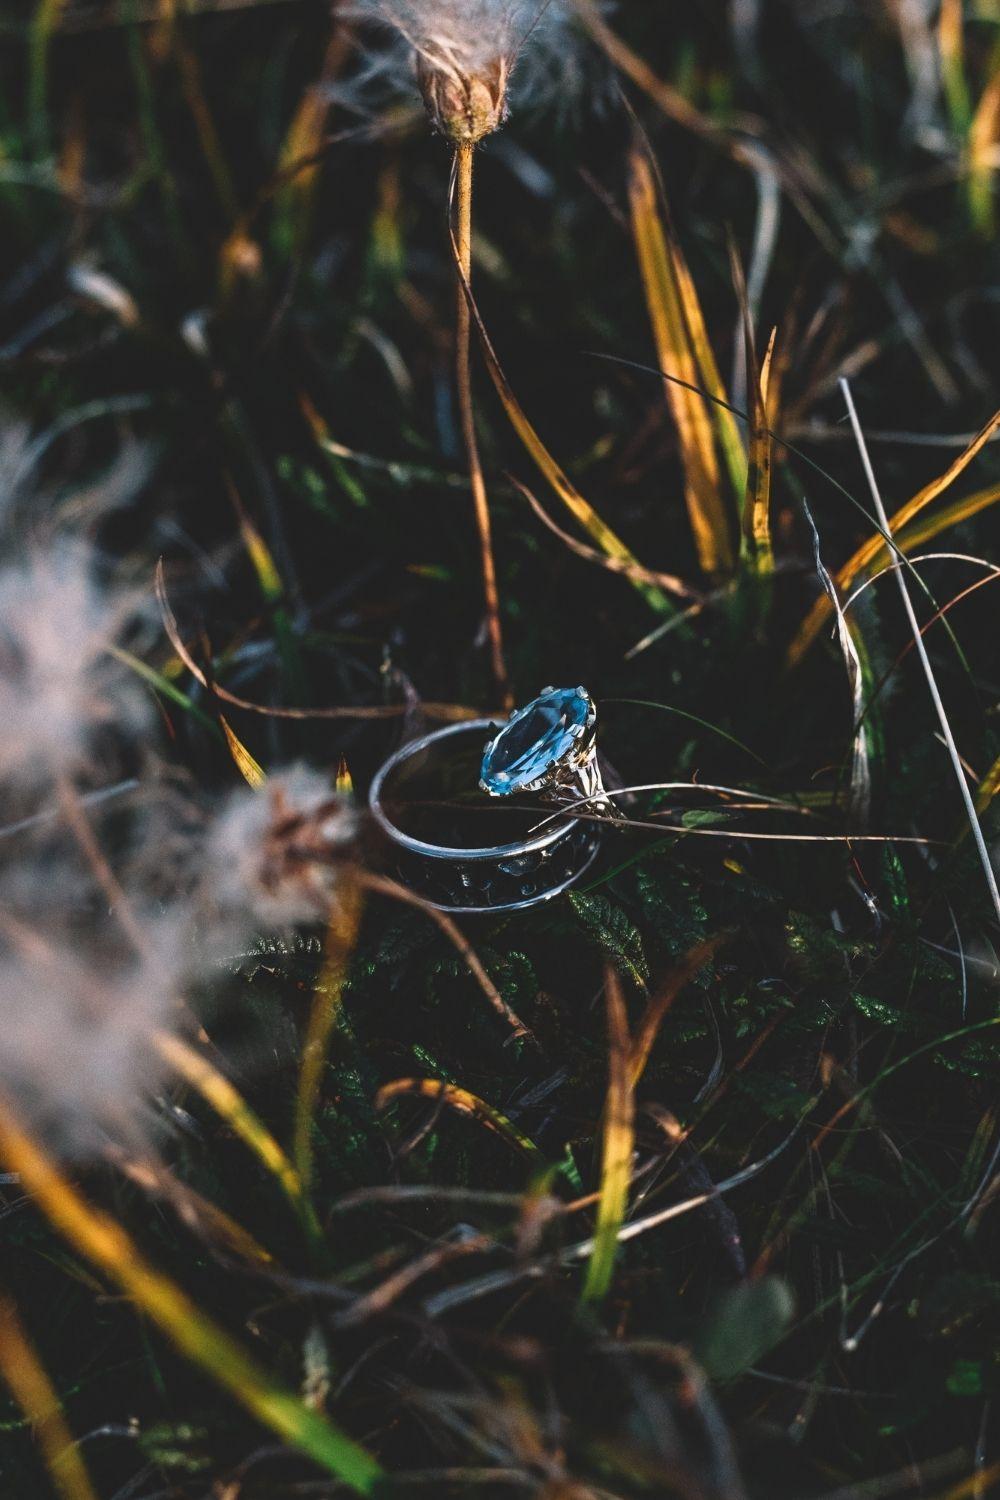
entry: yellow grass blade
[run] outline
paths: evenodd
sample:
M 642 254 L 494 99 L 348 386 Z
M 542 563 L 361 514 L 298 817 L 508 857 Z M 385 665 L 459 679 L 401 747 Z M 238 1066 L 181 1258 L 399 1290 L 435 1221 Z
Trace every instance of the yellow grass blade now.
M 755 367 L 749 367 L 753 399 L 752 406 L 752 424 L 744 508 L 744 540 L 758 573 L 769 574 L 773 572 L 774 562 L 770 517 L 773 453 L 772 423 L 770 419 L 769 392 L 770 373 L 777 331 L 776 327 L 772 333 L 759 375 Z
M 989 81 L 973 116 L 968 135 L 969 205 L 974 227 L 983 235 L 991 235 L 995 225 L 994 192 L 994 174 L 997 169 L 997 153 L 1000 146 L 1000 70 Z
M 0 1101 L 0 1156 L 19 1174 L 25 1190 L 74 1248 L 124 1291 L 191 1362 L 231 1393 L 253 1416 L 360 1495 L 373 1495 L 385 1476 L 373 1457 L 333 1424 L 271 1378 L 221 1326 L 217 1324 L 174 1283 L 146 1260 L 125 1230 L 107 1214 L 88 1203 L 35 1142 L 21 1130 L 11 1110 Z
M 401 1078 L 388 1083 L 380 1088 L 376 1097 L 376 1108 L 381 1110 L 395 1099 L 403 1096 L 414 1095 L 443 1103 L 460 1113 L 476 1119 L 489 1130 L 497 1134 L 522 1153 L 535 1159 L 540 1159 L 542 1154 L 534 1142 L 520 1132 L 507 1117 L 473 1093 L 449 1082 L 426 1078 Z
M 897 511 L 890 520 L 890 531 L 893 537 L 930 503 L 950 487 L 1000 428 L 1000 410 L 991 418 L 969 445 L 942 474 L 923 488 Z M 832 603 L 825 593 L 817 599 L 791 644 L 787 658 L 788 668 L 794 668 L 802 660 L 824 627 L 832 611 Z M 842 592 L 847 591 L 859 575 L 885 559 L 888 550 L 881 536 L 877 533 L 863 544 L 842 567 L 836 576 L 837 587 Z
M 720 404 L 728 399 L 708 336 L 704 318 L 691 274 L 669 217 L 665 214 L 664 227 L 671 266 L 675 277 L 691 348 L 697 364 L 702 388 L 713 398 L 710 414 L 727 468 L 735 497 L 742 497 L 746 479 L 747 453 L 735 415 L 726 405 Z
M 330 1041 L 340 1010 L 342 994 L 351 955 L 356 943 L 363 907 L 363 899 L 360 884 L 345 873 L 332 909 L 327 930 L 323 965 L 316 985 L 308 1029 L 302 1056 L 296 1101 L 293 1154 L 298 1177 L 307 1190 L 311 1180 L 313 1164 L 312 1137 L 313 1124 L 321 1089 L 323 1072 L 327 1064 Z
M 976 812 L 981 815 L 987 810 L 994 798 L 1000 790 L 1000 757 L 998 757 L 981 781 L 977 789 L 975 799 Z
M 583 1302 L 600 1301 L 606 1295 L 612 1279 L 618 1247 L 618 1235 L 627 1208 L 634 1140 L 634 1092 L 631 1043 L 628 1030 L 626 1006 L 620 976 L 609 963 L 605 970 L 605 988 L 609 1057 L 609 1083 L 603 1119 L 602 1169 L 595 1235 L 581 1295 Z
M 232 1083 L 200 1052 L 182 1039 L 167 1032 L 159 1031 L 154 1034 L 154 1044 L 162 1057 L 184 1082 L 201 1096 L 272 1175 L 311 1234 L 319 1238 L 320 1231 L 305 1196 L 299 1175 L 277 1141 Z
M 601 518 L 572 482 L 549 452 L 524 412 L 500 364 L 467 280 L 462 276 L 462 285 L 477 332 L 489 374 L 510 422 L 525 448 L 554 492 L 601 550 L 608 556 L 637 569 L 641 567 L 631 550 Z M 630 576 L 638 593 L 657 611 L 671 614 L 675 611 L 667 596 L 658 586 Z M 462 275 L 457 256 L 457 246 L 453 238 L 457 272 Z
M 266 773 L 235 733 L 223 715 L 219 714 L 219 721 L 224 733 L 232 758 L 249 786 L 254 789 L 260 789 L 266 781 Z
M 31 1425 L 54 1487 L 63 1500 L 96 1500 L 96 1495 L 62 1412 L 60 1400 L 21 1323 L 13 1301 L 0 1295 L 0 1374 Z
M 663 372 L 691 385 L 698 386 L 701 378 L 684 315 L 684 303 L 658 210 L 655 181 L 647 158 L 638 146 L 631 153 L 629 189 L 634 237 L 660 366 Z M 685 498 L 700 565 L 711 575 L 730 574 L 734 561 L 729 519 L 722 501 L 712 422 L 704 397 L 669 380 L 664 389 L 677 428 L 685 479 Z
M 964 137 L 970 125 L 972 110 L 965 74 L 963 0 L 941 0 L 938 28 L 938 43 L 941 61 L 941 75 L 953 129 Z

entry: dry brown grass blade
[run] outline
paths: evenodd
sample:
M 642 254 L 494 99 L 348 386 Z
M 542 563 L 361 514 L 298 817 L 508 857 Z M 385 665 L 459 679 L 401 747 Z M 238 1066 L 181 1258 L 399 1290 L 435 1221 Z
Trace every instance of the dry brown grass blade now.
M 458 245 L 452 237 L 452 246 L 456 267 L 478 336 L 488 370 L 502 405 L 518 437 L 543 476 L 577 521 L 605 554 L 635 568 L 640 566 L 630 549 L 601 518 L 572 482 L 549 452 L 523 410 L 501 366 L 467 280 L 462 274 Z M 662 590 L 650 584 L 634 581 L 635 588 L 656 609 L 662 612 L 673 610 L 670 602 Z
M 890 533 L 904 552 L 908 545 L 916 545 L 907 532 L 905 538 L 897 535 L 908 523 L 951 486 L 1000 428 L 1000 411 L 997 411 L 958 457 L 939 475 L 896 511 L 890 521 Z M 847 591 L 861 573 L 888 560 L 889 550 L 881 535 L 877 533 L 857 549 L 836 575 L 836 585 L 841 592 Z M 791 669 L 800 663 L 828 621 L 833 607 L 827 595 L 823 594 L 815 602 L 789 648 L 786 665 Z M 942 527 L 920 534 L 921 541 L 938 532 Z M 993 491 L 983 491 L 980 496 Z
M 97 1500 L 79 1450 L 66 1423 L 59 1398 L 20 1320 L 14 1302 L 4 1294 L 0 1294 L 0 1375 L 29 1422 L 55 1490 L 63 1500 Z
M 528 502 L 538 519 L 572 552 L 586 561 L 609 571 L 626 576 L 634 581 L 647 582 L 676 594 L 687 602 L 702 602 L 704 596 L 677 576 L 644 568 L 637 564 L 630 565 L 619 559 L 609 557 L 579 541 L 557 525 L 548 514 L 531 490 L 514 476 L 510 475 L 509 480 Z
M 157 564 L 155 572 L 155 590 L 165 632 L 179 660 L 200 685 L 221 701 L 243 710 L 265 716 L 293 720 L 336 720 L 367 719 L 376 720 L 400 717 L 411 710 L 412 705 L 406 703 L 387 705 L 365 705 L 354 707 L 310 708 L 275 707 L 256 703 L 233 694 L 215 681 L 210 681 L 185 644 L 167 595 L 162 558 Z M 449 722 L 460 722 L 481 716 L 482 710 L 458 704 L 421 701 L 420 710 L 427 718 Z
M 417 1096 L 441 1103 L 475 1120 L 532 1159 L 541 1159 L 541 1153 L 533 1141 L 518 1130 L 506 1116 L 473 1093 L 457 1085 L 435 1079 L 410 1077 L 397 1079 L 382 1086 L 376 1096 L 376 1108 L 381 1110 L 395 1099 L 406 1096 Z
M 533 1034 L 505 1001 L 490 978 L 476 952 L 453 919 L 411 890 L 391 878 L 368 871 L 357 871 L 354 878 L 367 890 L 416 907 L 432 920 L 458 951 L 489 1002 L 513 1032 L 513 1038 L 523 1037 L 534 1041 Z
M 697 975 L 720 948 L 732 938 L 732 931 L 723 931 L 692 947 L 666 974 L 649 998 L 646 1009 L 637 1026 L 631 1047 L 629 1066 L 632 1088 L 637 1085 L 645 1069 L 662 1022 L 678 995 Z
M 634 1141 L 634 1089 L 633 1046 L 629 1033 L 626 1005 L 620 975 L 610 962 L 605 968 L 605 994 L 608 1038 L 609 1080 L 604 1112 L 601 1178 L 595 1232 L 581 1296 L 584 1303 L 601 1301 L 611 1285 L 618 1248 L 618 1237 L 625 1215 L 631 1178 Z
M 275 1267 L 275 1257 L 241 1224 L 224 1211 L 173 1175 L 165 1166 L 153 1160 L 130 1159 L 115 1153 L 113 1160 L 123 1175 L 152 1197 L 158 1198 L 172 1207 L 183 1224 L 207 1243 L 216 1246 L 248 1263 L 260 1267 Z
M 699 561 L 705 572 L 714 576 L 732 573 L 734 561 L 730 522 L 722 500 L 719 468 L 712 421 L 704 398 L 686 386 L 699 386 L 701 374 L 690 337 L 675 266 L 658 209 L 656 183 L 646 153 L 637 145 L 630 155 L 629 193 L 634 236 L 660 368 L 686 384 L 665 381 L 665 392 L 677 429 L 684 475 L 685 498 Z

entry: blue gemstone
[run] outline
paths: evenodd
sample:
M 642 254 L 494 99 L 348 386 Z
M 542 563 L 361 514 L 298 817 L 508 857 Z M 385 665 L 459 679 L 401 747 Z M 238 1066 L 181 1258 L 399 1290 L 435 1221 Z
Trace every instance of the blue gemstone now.
M 480 786 L 493 796 L 504 796 L 524 790 L 541 778 L 572 749 L 583 734 L 593 711 L 589 695 L 580 688 L 568 689 L 549 689 L 513 715 L 487 747 L 483 758 Z

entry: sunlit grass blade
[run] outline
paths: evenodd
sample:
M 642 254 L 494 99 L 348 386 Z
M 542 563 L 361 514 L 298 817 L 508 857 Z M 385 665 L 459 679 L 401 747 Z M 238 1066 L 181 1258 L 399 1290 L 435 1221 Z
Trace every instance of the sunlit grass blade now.
M 614 967 L 609 963 L 605 968 L 605 994 L 608 1038 L 609 1080 L 603 1119 L 602 1165 L 597 1216 L 593 1247 L 587 1266 L 581 1297 L 585 1303 L 601 1301 L 610 1287 L 617 1255 L 619 1231 L 623 1222 L 628 1201 L 634 1141 L 634 1075 L 632 1043 L 629 1036 L 626 1006 L 620 978 Z
M 319 1239 L 321 1232 L 304 1193 L 300 1176 L 278 1142 L 232 1083 L 204 1055 L 182 1039 L 167 1032 L 158 1032 L 153 1039 L 157 1049 L 177 1075 L 200 1095 L 271 1174 L 302 1221 L 311 1238 Z
M 958 136 L 964 139 L 971 123 L 972 107 L 965 71 L 963 0 L 941 0 L 938 24 L 938 44 L 941 63 L 941 77 L 952 127 Z
M 376 1108 L 381 1110 L 398 1098 L 413 1095 L 441 1103 L 458 1112 L 476 1120 L 487 1129 L 501 1137 L 517 1150 L 536 1160 L 543 1160 L 542 1153 L 532 1140 L 521 1132 L 505 1115 L 473 1093 L 457 1085 L 436 1078 L 399 1078 L 380 1087 L 376 1099 Z
M 977 813 L 981 816 L 988 808 L 1000 790 L 1000 757 L 998 757 L 981 780 L 976 790 L 975 803 Z
M 660 366 L 665 373 L 676 376 L 684 385 L 671 381 L 665 383 L 666 396 L 676 424 L 684 474 L 684 489 L 690 523 L 701 567 L 712 576 L 732 573 L 734 560 L 729 516 L 723 502 L 712 420 L 703 397 L 686 387 L 699 385 L 701 378 L 685 320 L 683 301 L 659 213 L 654 176 L 645 152 L 638 146 L 631 152 L 629 185 L 633 232 Z
M 926 648 L 902 569 L 896 568 L 894 574 L 911 630 L 915 646 L 953 768 L 960 796 L 964 806 L 994 910 L 1000 921 L 1000 887 L 969 788 L 966 775 Z M 840 383 L 873 502 L 884 532 L 892 532 L 891 523 L 886 513 L 847 379 L 842 376 Z
M 316 984 L 305 1043 L 303 1048 L 295 1108 L 293 1156 L 299 1180 L 307 1192 L 311 1181 L 313 1166 L 312 1134 L 331 1037 L 337 1021 L 350 958 L 356 943 L 363 907 L 362 889 L 357 881 L 346 875 L 341 882 L 328 924 L 322 968 Z
M 491 379 L 510 422 L 526 450 L 554 492 L 597 545 L 607 555 L 636 569 L 641 566 L 629 548 L 601 518 L 572 482 L 549 452 L 524 412 L 498 360 L 469 284 L 466 280 L 462 284 Z M 675 608 L 661 588 L 632 577 L 633 588 L 658 612 L 672 614 Z
M 1000 428 L 1000 410 L 990 418 L 973 440 L 942 474 L 933 480 L 896 511 L 890 521 L 890 532 L 902 547 L 902 539 L 896 535 L 915 517 L 952 485 Z M 816 600 L 788 649 L 787 663 L 790 669 L 797 666 L 811 647 L 829 619 L 832 609 L 831 600 L 824 593 Z M 836 585 L 841 592 L 846 592 L 861 573 L 887 560 L 888 549 L 881 535 L 877 533 L 858 548 L 836 575 Z
M 274 236 L 278 249 L 288 255 L 307 238 L 312 219 L 313 204 L 322 166 L 323 143 L 331 110 L 332 83 L 350 52 L 350 34 L 347 27 L 337 24 L 327 47 L 320 75 L 304 92 L 285 135 L 279 158 L 277 190 L 274 195 Z
M 21 1322 L 13 1300 L 0 1293 L 0 1376 L 21 1408 L 31 1426 L 54 1488 L 63 1500 L 96 1500 L 96 1493 L 92 1486 L 79 1450 L 73 1440 L 62 1411 L 60 1400 Z
M 997 170 L 997 153 L 1000 148 L 1000 67 L 989 80 L 973 115 L 968 134 L 968 190 L 970 214 L 974 228 L 982 235 L 989 236 L 994 232 L 996 220 L 994 197 L 994 177 Z
M 233 730 L 224 716 L 220 715 L 219 720 L 234 762 L 247 783 L 252 789 L 260 789 L 266 781 L 266 774 L 263 769 Z
M 147 1261 L 125 1230 L 107 1214 L 86 1201 L 33 1139 L 21 1130 L 7 1104 L 0 1100 L 0 1155 L 10 1168 L 20 1173 L 22 1185 L 33 1197 L 37 1205 L 74 1248 L 126 1293 L 183 1355 L 225 1389 L 258 1420 L 360 1495 L 375 1495 L 385 1474 L 371 1454 L 287 1389 L 276 1383 L 245 1351 L 238 1342 L 175 1284 Z
M 753 394 L 752 417 L 743 524 L 744 543 L 757 574 L 768 575 L 775 569 L 770 517 L 773 463 L 773 425 L 769 416 L 769 379 L 777 332 L 774 328 L 760 369 L 748 363 Z

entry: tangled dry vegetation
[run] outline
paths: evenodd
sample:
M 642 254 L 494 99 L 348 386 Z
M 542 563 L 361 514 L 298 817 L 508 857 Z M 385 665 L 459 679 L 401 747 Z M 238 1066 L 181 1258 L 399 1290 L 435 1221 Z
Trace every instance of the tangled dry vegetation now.
M 0 1475 L 4 1500 L 269 1500 L 350 1493 L 705 1500 L 981 1500 L 1000 1491 L 1000 1219 L 997 558 L 998 450 L 996 179 L 1000 158 L 1000 13 L 994 0 L 464 0 L 10 0 L 0 8 L 0 390 Z M 600 705 L 602 745 L 636 795 L 583 883 L 548 906 L 458 923 L 408 893 L 363 809 L 371 774 L 406 737 L 530 699 L 545 682 L 585 682 Z

